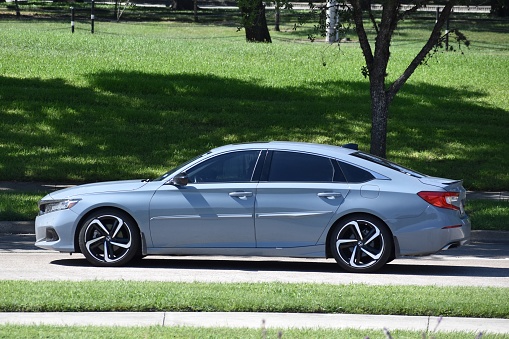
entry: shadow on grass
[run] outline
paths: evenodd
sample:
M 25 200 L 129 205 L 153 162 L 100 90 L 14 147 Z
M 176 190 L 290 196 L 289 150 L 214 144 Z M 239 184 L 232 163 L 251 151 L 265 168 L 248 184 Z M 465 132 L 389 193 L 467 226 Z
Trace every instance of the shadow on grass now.
M 260 86 L 255 79 L 248 82 L 235 79 L 199 74 L 155 74 L 113 71 L 89 75 L 87 87 L 77 87 L 59 79 L 23 79 L 0 77 L 0 159 L 0 176 L 5 180 L 32 181 L 71 181 L 80 182 L 147 177 L 154 177 L 181 162 L 213 147 L 236 142 L 279 140 L 309 141 L 336 144 L 355 142 L 368 151 L 370 135 L 370 111 L 368 82 L 346 82 L 308 83 L 293 87 L 281 88 Z M 509 124 L 509 116 L 502 110 L 473 103 L 466 98 L 483 97 L 484 93 L 464 89 L 457 90 L 434 85 L 406 85 L 393 105 L 389 128 L 388 149 L 402 150 L 408 157 L 399 153 L 391 159 L 412 163 L 417 169 L 436 175 L 459 177 L 474 181 L 477 174 L 492 176 L 499 187 L 509 187 L 509 177 L 494 175 L 500 164 L 491 167 L 493 161 L 497 161 L 507 149 L 505 141 L 492 141 L 492 136 Z M 425 150 L 453 155 L 440 159 L 412 158 L 411 153 Z M 481 129 L 480 118 L 488 125 L 488 130 Z M 461 169 L 450 174 L 451 166 Z M 422 96 L 430 97 L 430 101 L 422 102 Z

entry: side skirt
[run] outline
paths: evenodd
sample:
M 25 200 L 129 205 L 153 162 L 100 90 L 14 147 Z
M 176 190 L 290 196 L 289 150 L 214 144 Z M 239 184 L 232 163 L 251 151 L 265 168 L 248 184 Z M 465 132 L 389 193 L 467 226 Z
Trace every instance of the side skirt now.
M 204 255 L 211 256 L 215 255 L 222 256 L 250 256 L 273 257 L 287 257 L 310 258 L 325 258 L 325 244 L 312 246 L 289 248 L 147 248 L 147 255 Z

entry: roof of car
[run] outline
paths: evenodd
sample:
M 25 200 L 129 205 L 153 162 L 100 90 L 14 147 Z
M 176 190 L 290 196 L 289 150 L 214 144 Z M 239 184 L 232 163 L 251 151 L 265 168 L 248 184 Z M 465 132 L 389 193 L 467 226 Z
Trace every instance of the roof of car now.
M 330 155 L 339 153 L 344 154 L 349 154 L 355 152 L 353 149 L 339 146 L 324 144 L 311 143 L 287 141 L 270 141 L 268 142 L 252 142 L 248 143 L 232 144 L 219 147 L 212 150 L 213 153 L 232 150 L 247 149 L 272 149 L 293 150 Z

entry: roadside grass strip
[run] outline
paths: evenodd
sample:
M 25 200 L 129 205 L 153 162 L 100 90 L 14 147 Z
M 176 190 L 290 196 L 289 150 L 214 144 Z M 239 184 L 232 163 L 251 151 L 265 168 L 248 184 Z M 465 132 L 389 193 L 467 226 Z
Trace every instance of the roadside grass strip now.
M 0 281 L 0 312 L 70 312 L 119 311 L 143 312 L 158 311 L 203 312 L 257 312 L 379 314 L 398 315 L 443 316 L 494 318 L 509 318 L 509 288 L 477 287 L 398 286 L 376 286 L 360 284 L 341 285 L 315 284 L 259 283 L 205 283 L 110 281 L 56 282 L 49 281 Z
M 389 337 L 381 330 L 339 329 L 264 329 L 260 323 L 260 329 L 236 328 L 214 328 L 178 327 L 129 327 L 59 326 L 34 326 L 0 325 L 0 338 L 56 338 L 63 339 L 86 338 L 90 339 L 101 338 L 121 339 L 130 338 L 171 338 L 175 339 L 186 338 L 231 338 L 248 339 L 291 338 L 295 339 L 330 338 L 356 338 L 385 339 Z M 478 333 L 460 332 L 436 332 L 431 329 L 422 332 L 394 330 L 389 332 L 393 339 L 417 339 L 424 338 L 447 339 L 457 339 L 478 338 Z M 483 333 L 482 339 L 498 339 L 507 338 L 507 335 L 499 334 Z

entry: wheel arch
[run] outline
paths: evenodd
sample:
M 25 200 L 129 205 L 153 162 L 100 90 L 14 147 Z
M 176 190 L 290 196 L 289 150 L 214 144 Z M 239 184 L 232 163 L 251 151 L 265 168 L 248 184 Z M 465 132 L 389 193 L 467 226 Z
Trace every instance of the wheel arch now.
M 329 229 L 326 238 L 325 248 L 326 252 L 326 258 L 331 258 L 333 257 L 330 247 L 331 235 L 338 224 L 347 219 L 353 217 L 357 217 L 368 216 L 376 219 L 385 225 L 390 234 L 393 241 L 392 251 L 391 255 L 390 260 L 394 259 L 396 256 L 398 244 L 397 243 L 397 238 L 395 238 L 393 233 L 391 229 L 384 220 L 377 216 L 371 213 L 363 212 L 352 212 L 342 216 L 335 221 Z
M 92 214 L 96 213 L 101 210 L 110 211 L 115 210 L 124 213 L 130 217 L 134 221 L 137 232 L 137 235 L 140 241 L 143 241 L 142 233 L 137 220 L 133 216 L 133 215 L 124 209 L 114 206 L 98 206 L 88 211 L 83 215 L 82 215 L 77 223 L 77 226 L 74 233 L 74 246 L 76 253 L 81 253 L 79 242 L 79 238 L 80 232 L 83 227 L 85 222 Z

